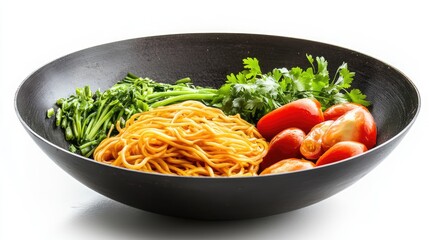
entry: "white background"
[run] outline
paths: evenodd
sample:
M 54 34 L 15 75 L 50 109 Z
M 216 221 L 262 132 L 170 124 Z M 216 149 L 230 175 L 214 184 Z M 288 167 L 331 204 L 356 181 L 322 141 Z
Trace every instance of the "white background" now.
M 278 1 L 156 1 L 144 3 L 140 1 L 44 1 L 0 0 L 0 84 L 0 125 L 1 129 L 0 188 L 0 239 L 218 239 L 418 239 L 429 239 L 429 234 L 427 230 L 429 166 L 427 139 L 428 135 L 427 124 L 429 120 L 427 109 L 428 81 L 428 13 L 422 1 Z M 422 107 L 418 119 L 400 145 L 374 170 L 351 187 L 330 198 L 309 207 L 292 212 L 264 218 L 239 221 L 217 222 L 203 222 L 162 216 L 134 209 L 108 199 L 91 190 L 72 178 L 53 163 L 32 141 L 19 122 L 13 106 L 13 100 L 16 89 L 23 80 L 36 69 L 57 58 L 80 49 L 114 41 L 154 35 L 192 32 L 235 32 L 279 35 L 320 41 L 356 50 L 381 60 L 397 68 L 410 78 L 419 88 L 422 98 Z

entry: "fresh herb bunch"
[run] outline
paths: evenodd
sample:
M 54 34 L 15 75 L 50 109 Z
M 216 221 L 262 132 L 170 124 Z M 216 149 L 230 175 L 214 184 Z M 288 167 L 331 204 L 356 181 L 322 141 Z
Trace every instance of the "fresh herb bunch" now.
M 70 151 L 75 152 L 87 157 L 91 156 L 96 146 L 111 132 L 115 134 L 115 125 L 118 121 L 123 127 L 126 120 L 136 113 L 146 111 L 152 108 L 188 100 L 211 100 L 217 93 L 217 89 L 207 88 L 202 88 L 194 86 L 189 78 L 180 79 L 174 84 L 169 84 L 159 83 L 147 78 L 142 78 L 129 73 L 126 77 L 104 92 L 98 90 L 93 94 L 89 86 L 76 89 L 76 93 L 66 98 L 60 98 L 56 103 L 58 107 L 55 111 L 53 107 L 47 111 L 48 118 L 55 116 L 55 125 L 64 129 L 66 140 L 71 142 Z
M 259 61 L 255 58 L 249 58 L 243 59 L 244 70 L 236 74 L 231 73 L 227 78 L 226 83 L 220 87 L 218 94 L 213 100 L 211 104 L 216 107 L 220 108 L 227 114 L 240 114 L 242 118 L 252 123 L 256 123 L 262 116 L 283 105 L 301 98 L 316 98 L 321 104 L 323 110 L 335 104 L 346 102 L 353 102 L 361 104 L 365 106 L 369 106 L 370 102 L 366 100 L 366 96 L 358 89 L 350 89 L 355 73 L 348 71 L 347 62 L 338 67 L 334 77 L 330 79 L 327 60 L 323 57 L 316 57 L 316 60 L 310 55 L 306 55 L 310 65 L 306 70 L 299 67 L 294 67 L 289 70 L 286 68 L 276 68 L 267 73 L 262 73 Z

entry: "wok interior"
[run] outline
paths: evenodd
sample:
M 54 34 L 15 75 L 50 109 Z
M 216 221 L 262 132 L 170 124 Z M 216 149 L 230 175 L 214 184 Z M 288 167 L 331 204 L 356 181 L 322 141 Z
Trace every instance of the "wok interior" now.
M 184 77 L 190 77 L 196 85 L 218 87 L 225 81 L 226 75 L 232 72 L 236 73 L 242 69 L 242 59 L 248 57 L 257 57 L 264 72 L 269 71 L 275 67 L 291 67 L 296 66 L 309 67 L 305 54 L 316 56 L 323 56 L 328 60 L 331 77 L 335 74 L 336 69 L 343 61 L 348 63 L 350 70 L 356 72 L 354 86 L 362 90 L 373 104 L 370 109 L 376 121 L 378 129 L 378 146 L 398 134 L 412 122 L 419 108 L 418 94 L 410 81 L 395 69 L 377 60 L 350 50 L 315 42 L 269 36 L 238 34 L 187 34 L 128 40 L 94 47 L 65 56 L 42 67 L 24 81 L 17 93 L 16 104 L 18 114 L 29 128 L 41 137 L 66 150 L 68 146 L 61 129 L 54 127 L 54 118 L 46 120 L 46 110 L 54 105 L 56 99 L 74 94 L 75 88 L 89 85 L 94 92 L 98 88 L 105 90 L 125 76 L 128 71 L 143 77 L 148 77 L 161 82 L 171 82 Z

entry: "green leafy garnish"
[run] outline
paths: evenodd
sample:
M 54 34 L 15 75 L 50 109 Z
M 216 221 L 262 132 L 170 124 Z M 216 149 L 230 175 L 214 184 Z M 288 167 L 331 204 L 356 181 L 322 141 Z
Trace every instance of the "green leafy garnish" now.
M 260 118 L 269 112 L 285 104 L 301 98 L 316 98 L 321 104 L 323 110 L 335 104 L 347 102 L 353 102 L 361 104 L 365 106 L 369 106 L 370 102 L 366 100 L 366 96 L 357 89 L 350 89 L 355 73 L 349 71 L 346 62 L 338 67 L 335 75 L 331 80 L 328 69 L 328 63 L 323 56 L 314 58 L 310 55 L 306 55 L 310 65 L 306 70 L 299 67 L 285 68 L 276 68 L 267 73 L 262 73 L 258 60 L 255 58 L 247 58 L 243 60 L 244 69 L 240 73 L 228 75 L 226 83 L 219 89 L 219 93 L 213 100 L 212 105 L 220 108 L 228 114 L 240 114 L 242 118 L 252 123 L 256 123 Z

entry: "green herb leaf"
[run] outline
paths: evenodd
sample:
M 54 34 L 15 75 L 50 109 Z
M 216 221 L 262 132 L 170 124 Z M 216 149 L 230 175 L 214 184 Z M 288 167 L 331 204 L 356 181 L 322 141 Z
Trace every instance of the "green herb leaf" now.
M 364 105 L 365 106 L 369 106 L 371 104 L 370 102 L 366 100 L 366 95 L 362 93 L 359 89 L 353 89 L 347 94 L 350 99 L 350 102 L 352 102 Z

